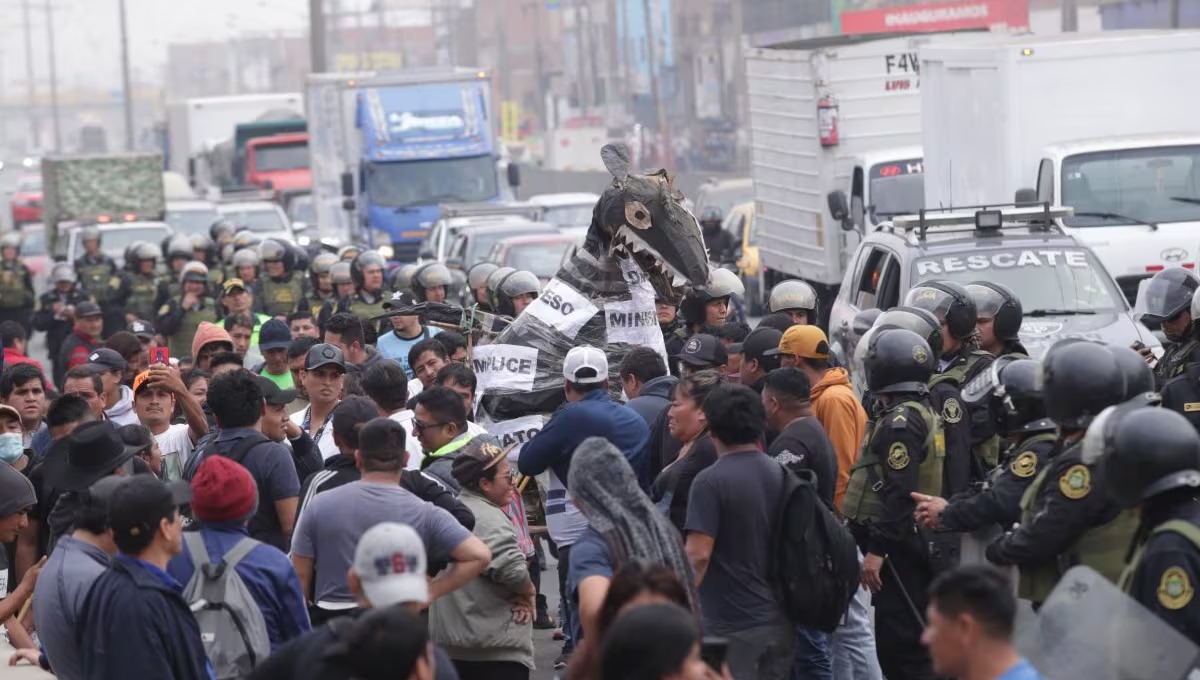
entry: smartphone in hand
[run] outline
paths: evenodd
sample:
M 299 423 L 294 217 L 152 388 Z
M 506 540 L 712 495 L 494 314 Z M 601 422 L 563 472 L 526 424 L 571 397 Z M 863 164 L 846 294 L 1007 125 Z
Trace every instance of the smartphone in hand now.
M 150 364 L 152 365 L 157 364 L 170 365 L 169 356 L 169 352 L 167 347 L 152 347 L 150 350 Z

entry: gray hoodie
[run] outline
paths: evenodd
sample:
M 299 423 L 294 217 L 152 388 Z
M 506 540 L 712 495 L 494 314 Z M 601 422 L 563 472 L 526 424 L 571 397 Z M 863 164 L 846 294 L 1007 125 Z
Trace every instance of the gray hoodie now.
M 107 409 L 105 413 L 107 417 L 115 426 L 119 427 L 132 424 L 140 424 L 140 421 L 133 409 L 133 392 L 131 388 L 122 384 L 120 387 L 120 397 L 117 403 L 111 408 Z

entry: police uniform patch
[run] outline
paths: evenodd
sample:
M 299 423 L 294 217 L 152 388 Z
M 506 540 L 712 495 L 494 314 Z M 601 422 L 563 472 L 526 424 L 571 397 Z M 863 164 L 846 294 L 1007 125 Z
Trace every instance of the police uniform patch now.
M 1200 402 L 1188 402 L 1183 405 L 1184 412 L 1193 412 L 1200 411 Z
M 121 285 L 121 281 L 120 277 L 114 276 L 109 279 L 109 287 L 115 289 L 119 288 Z
M 1069 468 L 1059 479 L 1059 487 L 1062 494 L 1069 499 L 1076 500 L 1086 497 L 1091 490 L 1090 470 L 1080 463 Z
M 1010 465 L 1010 469 L 1015 476 L 1021 478 L 1027 478 L 1035 474 L 1037 466 L 1037 457 L 1035 453 L 1031 452 L 1024 452 L 1017 457 Z
M 169 304 L 165 304 L 159 309 L 158 313 L 160 316 L 168 313 L 170 309 Z
M 906 445 L 900 442 L 897 442 L 892 444 L 889 450 L 888 461 L 888 465 L 895 470 L 903 470 L 908 466 L 910 459 Z
M 947 423 L 954 424 L 959 423 L 962 419 L 962 408 L 957 399 L 951 398 L 946 400 L 943 406 L 942 416 Z
M 1191 602 L 1194 594 L 1194 590 L 1187 572 L 1179 567 L 1170 567 L 1163 572 L 1157 592 L 1158 601 L 1164 607 L 1170 610 L 1178 610 L 1183 608 Z
M 920 364 L 924 364 L 928 358 L 928 354 L 925 348 L 919 345 L 913 347 L 912 352 L 912 356 L 915 361 Z

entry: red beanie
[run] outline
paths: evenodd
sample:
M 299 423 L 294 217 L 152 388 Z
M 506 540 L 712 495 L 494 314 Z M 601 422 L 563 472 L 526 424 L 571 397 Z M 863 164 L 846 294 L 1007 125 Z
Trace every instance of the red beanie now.
M 253 477 L 243 466 L 221 455 L 210 455 L 199 467 L 192 481 L 193 496 L 191 502 L 192 513 L 201 522 L 245 521 L 255 511 L 257 503 L 257 488 Z

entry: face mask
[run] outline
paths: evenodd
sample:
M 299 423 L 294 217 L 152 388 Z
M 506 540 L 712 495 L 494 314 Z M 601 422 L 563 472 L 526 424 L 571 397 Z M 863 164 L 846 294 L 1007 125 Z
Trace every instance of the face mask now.
M 0 461 L 7 464 L 11 464 L 18 460 L 24 451 L 23 438 L 21 434 L 17 433 L 4 433 L 0 435 Z

